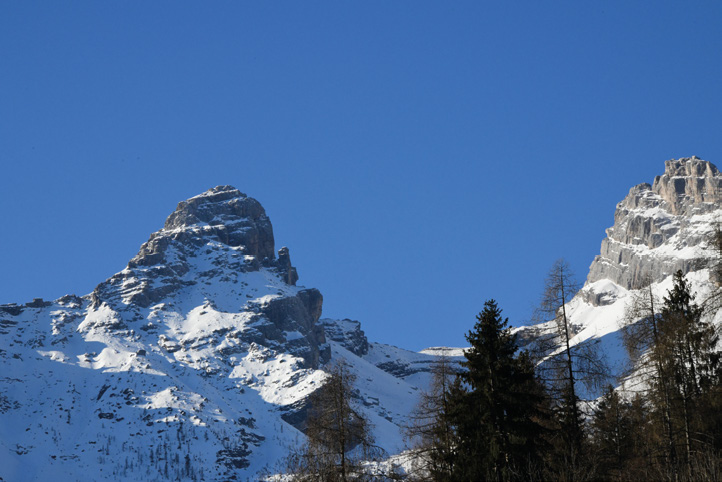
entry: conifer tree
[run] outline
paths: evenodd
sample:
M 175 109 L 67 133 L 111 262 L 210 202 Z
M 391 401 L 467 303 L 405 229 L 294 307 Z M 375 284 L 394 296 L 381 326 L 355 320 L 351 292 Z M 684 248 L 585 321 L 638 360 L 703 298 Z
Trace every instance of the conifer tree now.
M 622 332 L 623 342 L 629 356 L 631 366 L 630 371 L 634 378 L 641 379 L 637 384 L 653 403 L 660 422 L 666 465 L 670 468 L 673 480 L 678 480 L 677 448 L 675 443 L 676 423 L 673 413 L 673 385 L 671 380 L 672 368 L 667 351 L 664 346 L 660 329 L 661 315 L 661 303 L 653 292 L 652 280 L 648 278 L 645 282 L 645 288 L 632 296 L 632 300 L 627 307 Z
M 542 436 L 545 430 L 541 423 L 544 417 L 541 407 L 544 399 L 543 389 L 535 376 L 533 365 L 527 353 L 517 354 L 516 336 L 511 333 L 507 319 L 502 319 L 501 311 L 493 299 L 485 303 L 483 311 L 477 316 L 477 322 L 466 337 L 470 347 L 465 354 L 466 361 L 462 362 L 464 369 L 459 376 L 464 388 L 454 395 L 451 414 L 456 430 L 458 441 L 453 468 L 453 480 L 530 480 L 533 471 L 539 469 L 543 444 Z
M 602 470 L 611 480 L 622 480 L 625 462 L 632 452 L 633 446 L 632 420 L 631 413 L 631 404 L 622 399 L 610 384 L 594 411 L 591 423 L 591 434 L 596 455 L 599 457 Z
M 652 425 L 647 405 L 641 395 L 637 395 L 630 400 L 625 399 L 610 385 L 604 395 L 599 399 L 590 421 L 591 452 L 592 456 L 587 458 L 585 464 L 595 464 L 592 480 L 612 480 L 627 481 L 673 479 L 675 474 L 666 467 L 661 472 L 656 465 L 658 459 L 653 447 L 656 439 L 655 424 Z
M 695 303 L 691 286 L 679 270 L 674 276 L 674 284 L 661 304 L 656 301 L 650 284 L 641 296 L 634 298 L 627 312 L 629 325 L 624 328 L 624 340 L 634 364 L 634 378 L 640 378 L 650 388 L 648 392 L 652 418 L 647 428 L 647 450 L 651 457 L 650 465 L 658 477 L 680 480 L 705 477 L 710 466 L 700 457 L 711 457 L 707 460 L 719 460 L 721 417 L 719 413 L 720 403 L 720 354 L 717 348 L 719 338 L 713 325 L 705 320 L 703 307 Z M 660 451 L 665 455 L 661 458 L 653 456 Z
M 675 392 L 676 412 L 681 420 L 683 437 L 682 442 L 685 458 L 685 468 L 688 476 L 692 477 L 695 454 L 710 436 L 706 427 L 707 423 L 699 417 L 701 407 L 708 394 L 715 392 L 719 386 L 719 376 L 720 354 L 717 348 L 719 338 L 713 326 L 702 318 L 703 310 L 694 301 L 690 286 L 680 270 L 674 276 L 674 285 L 665 298 L 659 323 L 660 335 L 660 347 L 671 366 L 671 378 Z

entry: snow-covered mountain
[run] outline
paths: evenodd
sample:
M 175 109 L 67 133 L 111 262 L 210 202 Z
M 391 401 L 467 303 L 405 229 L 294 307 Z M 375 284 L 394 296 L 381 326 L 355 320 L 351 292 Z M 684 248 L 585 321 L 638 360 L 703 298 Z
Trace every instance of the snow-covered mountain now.
M 180 203 L 161 229 L 152 235 L 125 269 L 98 285 L 91 294 L 0 306 L 0 480 L 87 480 L 90 473 L 95 480 L 256 480 L 263 471 L 273 471 L 291 446 L 301 441 L 308 396 L 324 383 L 323 364 L 345 358 L 357 376 L 355 397 L 375 427 L 376 439 L 391 455 L 405 449 L 401 427 L 429 380 L 429 365 L 443 349 L 430 349 L 417 353 L 369 341 L 356 321 L 321 319 L 323 298 L 319 290 L 297 286 L 298 275 L 286 247 L 275 253 L 272 225 L 260 203 L 229 186 L 220 186 Z M 624 360 L 618 333 L 626 304 L 647 278 L 661 297 L 672 284 L 671 276 L 678 268 L 686 272 L 701 300 L 716 286 L 702 260 L 709 258 L 708 237 L 722 218 L 722 175 L 709 163 L 694 157 L 666 162 L 666 171 L 651 184 L 636 185 L 617 207 L 614 224 L 590 270 L 585 286 L 567 306 L 578 342 L 596 343 L 614 363 Z M 521 336 L 532 337 L 538 326 L 519 329 Z M 711 316 L 722 324 L 722 311 Z M 449 354 L 461 357 L 461 349 Z
M 294 427 L 303 423 L 308 395 L 324 383 L 325 373 L 318 367 L 332 359 L 346 358 L 357 376 L 357 397 L 376 429 L 378 441 L 390 454 L 403 450 L 402 424 L 415 403 L 418 390 L 426 384 L 432 354 L 415 353 L 382 344 L 369 343 L 357 321 L 321 319 L 322 295 L 318 290 L 295 286 L 298 276 L 285 247 L 275 257 L 272 225 L 260 203 L 231 187 L 220 186 L 180 203 L 160 231 L 153 234 L 125 269 L 98 285 L 91 294 L 81 297 L 69 295 L 51 302 L 37 299 L 23 305 L 0 305 L 0 480 L 86 480 L 90 473 L 95 480 L 255 479 L 259 471 L 270 469 L 304 436 Z
M 627 195 L 616 207 L 613 226 L 607 229 L 607 237 L 602 241 L 601 252 L 592 263 L 585 284 L 567 306 L 567 314 L 576 331 L 572 343 L 594 343 L 605 356 L 616 376 L 626 368 L 627 358 L 621 342 L 620 329 L 624 322 L 626 307 L 640 290 L 651 283 L 653 293 L 661 300 L 673 286 L 673 274 L 680 269 L 691 283 L 698 303 L 703 303 L 719 285 L 719 280 L 712 279 L 708 263 L 715 253 L 710 243 L 716 228 L 722 224 L 722 175 L 713 164 L 695 157 L 666 161 L 664 174 L 655 178 L 652 185 L 645 183 L 632 187 Z M 544 324 L 518 329 L 521 336 L 531 339 Z M 706 315 L 718 325 L 722 326 L 722 310 L 717 309 Z

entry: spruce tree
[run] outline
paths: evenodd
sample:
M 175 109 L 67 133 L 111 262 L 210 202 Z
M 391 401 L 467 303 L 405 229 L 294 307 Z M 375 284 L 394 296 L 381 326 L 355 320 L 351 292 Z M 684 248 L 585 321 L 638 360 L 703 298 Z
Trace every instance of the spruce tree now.
M 715 404 L 714 395 L 719 393 L 720 354 L 717 348 L 719 338 L 714 326 L 703 319 L 703 309 L 695 303 L 691 287 L 680 270 L 674 276 L 674 286 L 665 297 L 659 324 L 661 345 L 657 348 L 663 352 L 671 366 L 671 381 L 674 391 L 675 412 L 682 428 L 682 438 L 681 443 L 685 457 L 685 468 L 688 477 L 695 477 L 694 465 L 696 454 L 714 444 L 715 434 L 710 433 L 710 424 L 714 419 L 714 413 L 709 413 L 710 419 L 705 420 L 701 416 L 709 406 Z
M 632 456 L 634 447 L 632 413 L 632 407 L 630 403 L 622 399 L 610 384 L 604 395 L 599 401 L 591 421 L 591 434 L 593 447 L 601 467 L 600 471 L 605 479 L 618 480 L 624 480 L 623 472 L 627 459 Z
M 674 276 L 673 286 L 660 304 L 654 297 L 651 284 L 644 290 L 644 294 L 633 299 L 627 311 L 627 325 L 624 330 L 624 340 L 632 361 L 634 378 L 649 389 L 646 393 L 650 417 L 643 430 L 646 434 L 646 445 L 637 444 L 635 452 L 637 459 L 634 465 L 638 468 L 644 466 L 644 451 L 647 456 L 649 474 L 656 478 L 668 478 L 675 481 L 693 478 L 703 479 L 718 470 L 722 443 L 722 417 L 720 413 L 722 392 L 720 354 L 717 348 L 719 338 L 714 326 L 705 319 L 705 306 L 696 304 L 691 285 L 679 270 Z M 709 314 L 715 314 L 715 310 L 708 304 Z
M 529 480 L 532 476 L 532 471 L 539 468 L 541 461 L 543 427 L 540 422 L 544 417 L 541 408 L 544 398 L 543 389 L 535 376 L 533 364 L 526 353 L 519 354 L 516 340 L 495 301 L 489 299 L 479 315 L 473 329 L 465 336 L 470 345 L 465 355 L 466 361 L 462 362 L 464 369 L 460 375 L 464 389 L 457 392 L 453 399 L 451 414 L 456 430 L 458 441 L 452 480 Z
M 658 445 L 672 480 L 679 480 L 677 448 L 675 440 L 676 421 L 673 415 L 673 386 L 672 379 L 673 365 L 663 342 L 660 326 L 662 322 L 659 310 L 662 304 L 654 293 L 651 278 L 646 278 L 644 289 L 632 294 L 631 301 L 625 311 L 625 325 L 622 331 L 623 341 L 629 357 L 630 365 L 629 374 L 643 382 L 635 384 L 645 393 L 647 399 L 651 401 L 655 417 L 652 426 L 660 436 L 657 443 L 657 437 L 648 437 L 645 451 L 658 452 L 654 445 Z

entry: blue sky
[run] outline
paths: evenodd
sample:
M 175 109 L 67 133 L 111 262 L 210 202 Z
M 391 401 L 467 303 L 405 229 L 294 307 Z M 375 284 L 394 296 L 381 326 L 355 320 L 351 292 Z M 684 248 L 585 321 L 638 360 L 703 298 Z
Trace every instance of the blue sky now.
M 653 181 L 666 159 L 696 155 L 722 166 L 722 3 L 715 1 L 675 2 L 425 2 L 158 2 L 0 2 L 0 240 L 0 304 L 86 293 L 121 269 L 179 202 L 218 184 L 231 184 L 262 202 L 272 220 L 278 247 L 288 245 L 303 284 L 323 291 L 325 316 L 359 319 L 370 338 L 416 350 L 431 345 L 459 345 L 485 300 L 494 297 L 514 325 L 526 323 L 541 291 L 544 275 L 556 258 L 566 257 L 582 281 L 613 218 L 614 208 L 633 184 Z

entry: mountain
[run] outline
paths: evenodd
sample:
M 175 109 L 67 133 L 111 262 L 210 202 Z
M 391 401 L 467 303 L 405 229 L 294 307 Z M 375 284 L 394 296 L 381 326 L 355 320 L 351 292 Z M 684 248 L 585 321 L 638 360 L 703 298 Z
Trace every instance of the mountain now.
M 594 343 L 609 363 L 615 375 L 620 375 L 627 367 L 627 358 L 622 345 L 620 329 L 624 323 L 625 310 L 632 297 L 651 284 L 653 293 L 661 300 L 672 286 L 674 273 L 680 269 L 691 282 L 698 303 L 703 303 L 719 290 L 719 280 L 715 280 L 709 266 L 714 251 L 710 243 L 713 235 L 722 222 L 722 175 L 713 164 L 695 157 L 665 161 L 665 173 L 656 177 L 652 184 L 644 183 L 632 187 L 627 195 L 616 207 L 613 226 L 606 230 L 607 237 L 602 241 L 600 254 L 592 262 L 585 284 L 567 306 L 567 314 L 575 332 L 572 343 Z M 532 342 L 537 333 L 547 327 L 547 322 L 543 324 L 517 329 L 523 340 Z M 718 305 L 708 315 L 718 326 L 722 326 L 722 309 Z M 587 393 L 593 397 L 597 393 Z
M 286 247 L 275 253 L 272 225 L 261 204 L 230 186 L 220 186 L 180 203 L 160 231 L 154 232 L 125 269 L 98 285 L 91 294 L 0 306 L 0 477 L 4 480 L 55 480 L 60 472 L 65 480 L 86 480 L 90 473 L 95 480 L 254 479 L 259 471 L 271 469 L 301 438 L 308 395 L 324 383 L 325 374 L 319 367 L 333 359 L 347 358 L 358 378 L 356 397 L 374 425 L 379 442 L 390 454 L 403 450 L 402 424 L 415 403 L 416 392 L 427 383 L 429 363 L 435 356 L 368 342 L 357 321 L 321 319 L 323 298 L 319 290 L 297 286 L 298 275 Z
M 614 226 L 607 230 L 607 238 L 602 241 L 601 253 L 592 263 L 587 281 L 588 286 L 604 279 L 609 280 L 627 290 L 641 288 L 647 280 L 661 281 L 678 270 L 688 273 L 700 268 L 696 262 L 709 256 L 707 249 L 709 238 L 718 223 L 722 222 L 722 176 L 714 165 L 708 162 L 694 157 L 666 161 L 664 174 L 655 178 L 652 185 L 645 183 L 633 187 L 623 201 L 617 205 Z
M 441 351 L 461 358 L 462 351 L 434 348 L 417 353 L 368 340 L 357 321 L 322 319 L 323 297 L 318 290 L 296 285 L 299 276 L 285 247 L 276 252 L 271 222 L 259 202 L 230 186 L 220 186 L 180 203 L 159 231 L 152 234 L 126 268 L 98 285 L 91 294 L 0 306 L 0 480 L 245 480 L 257 480 L 263 472 L 274 472 L 289 448 L 301 442 L 309 395 L 325 383 L 323 365 L 343 358 L 357 377 L 354 397 L 373 425 L 377 441 L 391 455 L 405 449 L 402 427 L 429 379 L 429 365 Z M 722 218 L 722 176 L 712 164 L 693 157 L 665 162 L 665 172 L 650 184 L 636 185 L 617 206 L 615 220 L 581 290 L 566 307 L 576 334 L 572 343 L 594 343 L 620 371 L 625 360 L 619 333 L 627 301 L 650 279 L 654 291 L 662 297 L 672 285 L 671 275 L 679 268 L 686 272 L 701 301 L 718 287 L 704 261 L 711 257 L 708 240 Z M 532 341 L 544 324 L 516 329 L 525 343 Z M 717 324 L 722 324 L 722 311 L 710 314 Z

